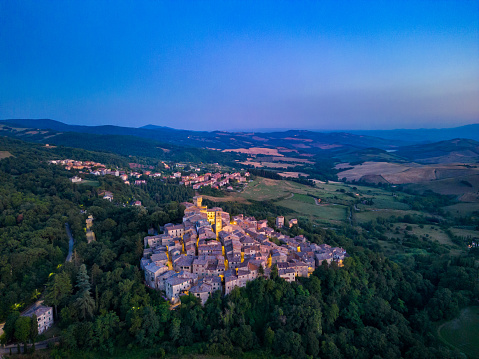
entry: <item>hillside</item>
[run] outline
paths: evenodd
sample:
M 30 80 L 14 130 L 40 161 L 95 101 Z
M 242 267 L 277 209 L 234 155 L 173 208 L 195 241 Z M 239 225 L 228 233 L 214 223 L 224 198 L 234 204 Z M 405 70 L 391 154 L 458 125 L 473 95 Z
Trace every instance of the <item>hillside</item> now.
M 472 124 L 453 128 L 431 129 L 408 129 L 386 130 L 353 131 L 349 131 L 354 134 L 359 134 L 377 137 L 392 140 L 402 140 L 407 139 L 408 141 L 421 143 L 442 141 L 457 138 L 465 138 L 479 141 L 479 124 Z
M 359 148 L 368 147 L 376 147 L 386 149 L 396 148 L 409 143 L 400 140 L 392 141 L 370 136 L 358 135 L 343 132 L 323 133 L 318 132 L 293 130 L 289 131 L 265 133 L 212 131 L 214 132 L 177 130 L 166 127 L 150 125 L 140 128 L 135 128 L 115 126 L 82 126 L 68 125 L 57 121 L 47 120 L 16 119 L 0 121 L 0 123 L 14 127 L 29 128 L 40 130 L 52 130 L 66 132 L 75 132 L 108 135 L 128 135 L 191 147 L 196 147 L 222 149 L 249 147 L 265 147 L 274 148 L 283 147 L 296 152 L 316 152 L 327 149 L 350 146 Z
M 397 155 L 396 152 L 388 152 L 388 151 L 376 148 L 365 148 L 363 149 L 355 150 L 351 150 L 347 152 L 342 153 L 338 153 L 335 157 L 342 162 L 348 162 L 352 164 L 357 163 L 371 161 L 380 162 L 384 162 L 403 163 L 408 161 L 404 158 Z
M 473 163 L 479 161 L 479 142 L 473 140 L 456 138 L 451 140 L 436 142 L 437 143 L 414 145 L 400 148 L 394 153 L 397 155 L 406 158 L 411 161 L 427 164 L 440 163 Z
M 118 154 L 125 156 L 139 156 L 152 158 L 156 160 L 165 160 L 191 162 L 198 162 L 214 163 L 219 162 L 232 164 L 236 160 L 240 160 L 244 158 L 241 154 L 227 153 L 205 149 L 188 147 L 175 144 L 156 141 L 151 139 L 123 134 L 109 135 L 111 134 L 98 134 L 78 132 L 59 132 L 58 130 L 14 127 L 19 125 L 7 124 L 5 122 L 0 124 L 0 136 L 15 138 L 26 141 L 61 146 L 66 146 L 86 149 L 96 151 L 105 151 Z

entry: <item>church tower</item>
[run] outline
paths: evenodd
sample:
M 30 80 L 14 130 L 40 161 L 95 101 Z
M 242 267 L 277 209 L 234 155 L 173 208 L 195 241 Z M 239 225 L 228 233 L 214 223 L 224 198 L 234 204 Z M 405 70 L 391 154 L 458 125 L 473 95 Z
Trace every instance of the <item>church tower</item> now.
M 196 207 L 201 208 L 202 204 L 202 197 L 200 196 L 197 196 L 193 197 L 193 202 Z
M 221 212 L 217 211 L 215 213 L 215 231 L 218 239 L 219 233 L 222 229 L 222 223 Z

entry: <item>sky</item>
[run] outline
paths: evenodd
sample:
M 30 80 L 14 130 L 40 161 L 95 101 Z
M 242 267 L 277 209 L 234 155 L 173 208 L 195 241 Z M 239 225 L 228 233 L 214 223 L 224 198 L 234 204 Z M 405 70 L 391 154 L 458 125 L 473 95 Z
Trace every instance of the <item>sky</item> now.
M 1 0 L 0 5 L 0 119 L 25 118 L 47 118 L 71 124 L 92 125 L 108 124 L 135 127 L 151 124 L 182 129 L 203 130 L 300 129 L 323 130 L 354 130 L 452 127 L 479 122 L 479 0 L 321 1 L 162 1 L 158 0 L 98 1 Z

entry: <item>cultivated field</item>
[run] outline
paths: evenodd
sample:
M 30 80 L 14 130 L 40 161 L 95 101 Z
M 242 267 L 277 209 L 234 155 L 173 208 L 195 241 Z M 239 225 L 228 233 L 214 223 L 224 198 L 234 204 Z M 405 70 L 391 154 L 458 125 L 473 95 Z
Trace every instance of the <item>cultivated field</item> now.
M 293 197 L 277 202 L 278 205 L 289 208 L 297 212 L 299 217 L 306 217 L 315 222 L 325 224 L 339 224 L 347 220 L 348 209 L 347 206 L 330 204 L 326 205 L 316 205 L 313 198 L 306 196 L 302 197 L 296 194 Z M 305 197 L 313 199 L 313 203 L 308 203 Z
M 253 155 L 259 155 L 257 154 L 276 156 L 283 156 L 283 155 L 279 153 L 277 149 L 268 148 L 254 147 L 252 148 L 248 148 L 230 149 L 226 149 L 221 152 L 235 152 Z
M 264 168 L 262 167 L 269 168 L 276 168 L 285 169 L 291 167 L 295 167 L 299 165 L 300 164 L 288 163 L 268 162 L 251 161 L 248 161 L 244 162 L 240 162 L 241 164 L 246 165 L 253 166 L 256 168 Z
M 292 209 L 297 212 L 299 216 L 307 217 L 317 222 L 337 224 L 342 221 L 346 223 L 348 215 L 348 207 L 356 205 L 359 210 L 356 214 L 357 222 L 366 222 L 379 217 L 387 218 L 393 215 L 399 216 L 419 214 L 419 212 L 409 210 L 409 206 L 399 201 L 407 194 L 398 195 L 382 189 L 363 186 L 345 184 L 340 182 L 332 183 L 319 183 L 314 187 L 308 186 L 293 182 L 281 180 L 275 180 L 257 177 L 253 182 L 249 183 L 243 192 L 231 196 L 249 200 L 274 200 L 279 205 Z M 368 205 L 361 203 L 368 200 L 372 200 L 374 204 Z
M 474 175 L 462 176 L 455 178 L 449 178 L 433 181 L 408 185 L 407 188 L 420 192 L 428 189 L 440 194 L 457 196 L 459 200 L 467 202 L 479 202 L 479 174 Z
M 466 239 L 469 238 L 473 239 L 474 238 L 479 238 L 479 231 L 478 231 L 471 229 L 455 228 L 451 228 L 451 232 L 456 236 L 466 238 Z
M 302 176 L 309 176 L 305 173 L 299 172 L 280 172 L 279 175 L 286 178 L 298 178 Z
M 445 182 L 447 185 L 439 184 L 437 188 L 446 194 L 443 187 L 448 187 L 450 190 L 450 194 L 455 194 L 460 193 L 467 188 L 461 188 L 458 192 L 457 188 L 458 184 L 462 184 L 462 187 L 468 187 L 473 188 L 465 192 L 477 191 L 476 186 L 479 188 L 479 169 L 474 167 L 467 167 L 462 164 L 450 164 L 422 165 L 414 163 L 367 162 L 353 166 L 353 168 L 338 173 L 339 178 L 346 177 L 348 181 L 354 180 L 358 181 L 365 178 L 381 177 L 388 182 L 394 184 L 421 183 L 428 183 L 428 187 L 445 180 L 451 180 Z M 351 167 L 347 164 L 343 163 L 336 166 L 337 169 Z M 470 182 L 471 186 L 460 182 L 466 180 Z M 453 189 L 451 189 L 451 184 L 454 184 Z M 435 190 L 433 187 L 429 189 Z
M 233 195 L 222 197 L 217 197 L 204 195 L 200 195 L 205 199 L 206 199 L 210 200 L 214 202 L 237 202 L 247 204 L 251 204 L 246 199 L 237 195 Z
M 442 208 L 447 212 L 456 217 L 461 217 L 469 215 L 476 211 L 479 211 L 479 203 L 458 203 L 453 205 Z

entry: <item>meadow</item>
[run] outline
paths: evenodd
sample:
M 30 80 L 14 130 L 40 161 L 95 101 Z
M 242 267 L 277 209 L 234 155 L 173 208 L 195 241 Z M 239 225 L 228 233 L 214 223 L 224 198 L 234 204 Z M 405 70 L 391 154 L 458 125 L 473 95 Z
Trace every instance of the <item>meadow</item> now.
M 459 317 L 443 324 L 439 327 L 437 332 L 439 337 L 442 341 L 465 354 L 471 358 L 479 358 L 479 307 L 474 306 L 472 307 L 468 307 L 462 310 Z

